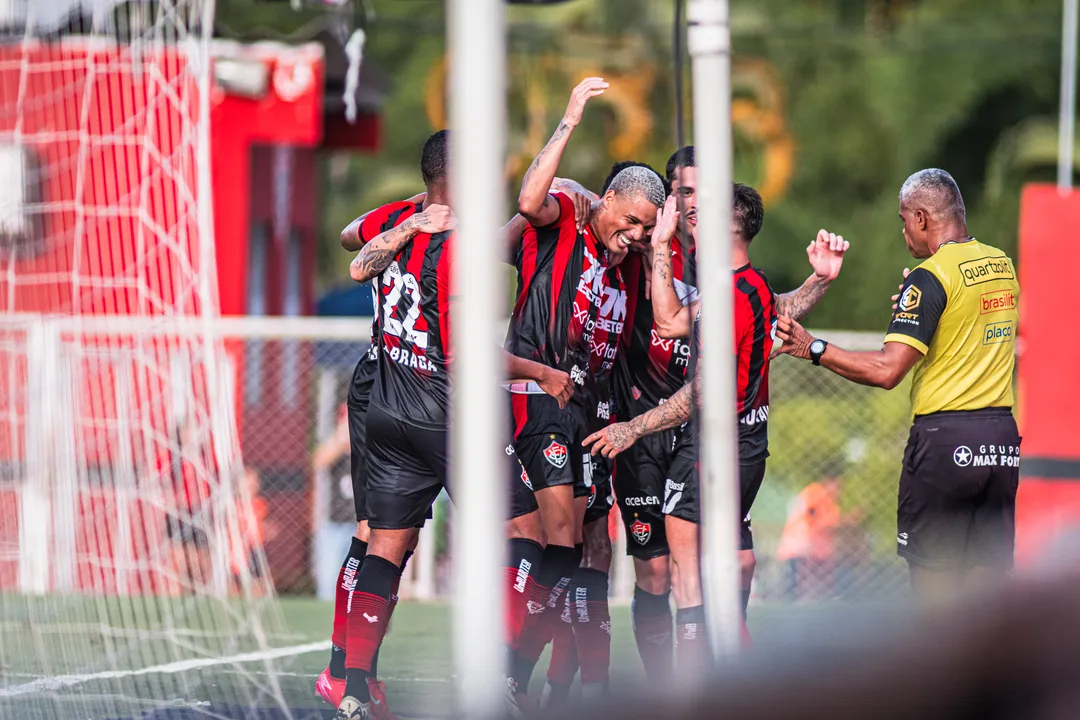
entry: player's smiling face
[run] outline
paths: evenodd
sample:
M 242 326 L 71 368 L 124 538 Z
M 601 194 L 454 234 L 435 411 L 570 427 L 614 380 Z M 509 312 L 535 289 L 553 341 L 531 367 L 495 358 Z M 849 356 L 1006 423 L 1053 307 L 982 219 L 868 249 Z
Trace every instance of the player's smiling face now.
M 635 197 L 620 196 L 610 190 L 604 195 L 601 210 L 593 225 L 598 237 L 610 253 L 623 254 L 634 245 L 646 242 L 656 221 L 657 208 L 643 196 Z

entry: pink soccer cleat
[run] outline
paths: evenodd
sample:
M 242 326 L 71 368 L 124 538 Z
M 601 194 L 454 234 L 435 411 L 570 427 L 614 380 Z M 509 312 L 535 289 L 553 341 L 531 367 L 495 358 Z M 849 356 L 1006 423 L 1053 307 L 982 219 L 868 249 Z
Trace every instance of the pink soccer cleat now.
M 333 707 L 339 707 L 344 697 L 346 687 L 346 683 L 345 679 L 338 679 L 330 675 L 329 667 L 318 676 L 315 685 L 316 694 L 322 698 Z

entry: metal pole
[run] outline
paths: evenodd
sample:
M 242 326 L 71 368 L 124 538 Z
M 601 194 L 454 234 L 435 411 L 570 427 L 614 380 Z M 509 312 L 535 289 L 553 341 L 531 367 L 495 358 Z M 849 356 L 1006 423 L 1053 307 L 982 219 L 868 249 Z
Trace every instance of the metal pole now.
M 491 591 L 499 586 L 506 542 L 503 530 L 507 479 L 500 475 L 497 461 L 506 424 L 497 382 L 502 373 L 496 351 L 502 340 L 495 332 L 505 297 L 505 275 L 498 266 L 499 251 L 495 245 L 503 219 L 503 167 L 505 144 L 505 28 L 502 0 L 451 0 L 448 18 L 450 59 L 451 177 L 458 223 L 452 281 L 457 300 L 453 305 L 454 387 L 452 425 L 451 473 L 456 509 L 453 531 L 454 623 L 454 658 L 458 680 L 456 704 L 460 715 L 481 720 L 503 717 L 502 692 L 505 683 L 503 617 L 503 593 Z
M 702 307 L 701 321 L 703 405 L 701 415 L 701 497 L 702 565 L 708 632 L 716 658 L 730 658 L 738 649 L 740 640 L 739 573 L 736 542 L 739 507 L 736 442 L 735 356 L 733 352 L 733 298 L 731 264 L 732 162 L 729 5 L 727 0 L 689 0 L 688 46 L 692 61 L 694 134 L 699 198 L 698 257 Z
M 676 147 L 681 148 L 685 145 L 684 88 L 683 57 L 684 59 L 683 38 L 685 19 L 685 0 L 675 0 L 675 11 L 673 43 L 676 140 Z
M 1077 0 L 1064 0 L 1062 31 L 1062 50 L 1060 92 L 1058 162 L 1057 182 L 1060 193 L 1065 194 L 1070 192 L 1072 188 L 1074 126 L 1075 122 L 1077 33 L 1078 10 Z

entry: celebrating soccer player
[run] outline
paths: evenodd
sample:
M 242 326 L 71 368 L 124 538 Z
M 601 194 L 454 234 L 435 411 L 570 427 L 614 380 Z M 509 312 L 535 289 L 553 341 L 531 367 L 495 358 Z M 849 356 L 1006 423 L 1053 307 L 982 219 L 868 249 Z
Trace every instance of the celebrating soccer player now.
M 768 362 L 775 305 L 804 316 L 816 304 L 839 271 L 847 244 L 839 237 L 822 232 L 806 250 L 815 273 L 796 291 L 775 297 L 763 274 L 749 263 L 749 244 L 761 229 L 764 213 L 759 193 L 746 185 L 733 185 L 733 253 L 737 359 L 740 480 L 742 504 L 741 566 L 744 616 L 755 565 L 749 511 L 762 481 L 767 457 Z M 697 434 L 691 423 L 679 434 L 666 473 L 662 510 L 671 562 L 674 566 L 678 657 L 685 672 L 699 672 L 708 659 L 700 576 L 698 518 Z M 672 241 L 679 216 L 671 199 L 659 215 L 652 239 L 652 277 L 651 296 L 656 336 L 660 340 L 685 337 L 691 333 L 691 308 L 683 304 L 688 292 L 678 293 L 672 266 Z M 692 418 L 694 379 L 663 403 L 625 423 L 616 424 L 589 437 L 585 442 L 597 452 L 613 458 L 646 435 L 677 427 Z M 696 175 L 691 147 L 682 160 L 675 153 L 673 197 L 693 198 Z M 699 348 L 695 339 L 688 348 L 690 372 L 695 366 Z M 616 473 L 617 483 L 629 483 Z M 628 532 L 639 529 L 631 523 Z
M 366 429 L 368 464 L 366 511 L 370 534 L 367 553 L 359 567 L 349 601 L 345 694 L 336 715 L 343 720 L 365 720 L 372 716 L 369 677 L 389 620 L 395 583 L 415 534 L 440 491 L 446 486 L 451 344 L 450 309 L 453 235 L 448 182 L 448 133 L 440 130 L 426 142 L 421 163 L 427 195 L 420 212 L 395 218 L 397 224 L 365 244 L 350 267 L 350 275 L 359 283 L 378 277 L 380 332 L 377 350 L 377 370 L 369 404 Z M 549 381 L 561 374 L 541 364 L 505 353 L 510 377 L 530 380 L 552 390 L 556 406 L 562 406 L 569 394 L 569 376 L 553 384 Z
M 588 100 L 601 94 L 608 85 L 598 78 L 587 78 L 575 88 L 561 124 L 526 174 L 519 199 L 519 212 L 529 221 L 518 257 L 519 288 L 507 340 L 510 353 L 568 371 L 578 387 L 567 411 L 562 410 L 542 396 L 525 392 L 511 394 L 514 423 L 513 449 L 532 486 L 546 541 L 534 577 L 521 629 L 511 628 L 512 663 L 507 685 L 511 710 L 516 711 L 516 695 L 525 692 L 533 667 L 553 633 L 563 594 L 582 558 L 575 546 L 582 541 L 582 524 L 585 502 L 575 503 L 575 495 L 587 498 L 591 460 L 581 449 L 579 442 L 602 393 L 593 367 L 613 362 L 625 317 L 626 292 L 619 273 L 608 273 L 613 257 L 623 255 L 633 243 L 643 241 L 666 194 L 661 179 L 647 168 L 633 167 L 620 171 L 603 197 L 593 205 L 588 225 L 581 233 L 575 225 L 573 204 L 567 194 L 550 192 L 558 165 Z
M 363 620 L 359 613 L 349 613 L 350 598 L 355 586 L 356 577 L 367 553 L 369 534 L 366 505 L 367 491 L 367 461 L 366 428 L 368 406 L 377 368 L 377 352 L 379 344 L 379 298 L 375 297 L 376 312 L 372 320 L 369 350 L 357 364 L 350 382 L 347 398 L 347 418 L 350 442 L 350 468 L 357 530 L 339 573 L 336 588 L 330 665 L 316 680 L 316 693 L 336 708 L 345 695 L 347 642 L 350 622 L 354 627 Z M 364 214 L 341 232 L 341 243 L 346 250 L 357 251 L 376 237 L 422 211 L 426 194 L 421 194 L 404 201 L 390 203 Z M 384 686 L 377 678 L 378 651 L 375 653 L 367 680 L 371 701 L 371 713 L 376 720 L 395 720 L 387 705 Z M 400 578 L 415 546 L 416 536 L 414 532 L 393 585 L 389 613 L 396 607 Z M 436 149 L 433 145 L 428 164 L 435 163 Z
M 851 352 L 810 336 L 793 318 L 780 317 L 776 335 L 784 342 L 777 352 L 808 360 L 854 382 L 891 390 L 914 368 L 911 397 L 915 417 L 902 463 L 897 514 L 897 553 L 909 562 L 913 587 L 922 596 L 950 590 L 969 578 L 980 582 L 1012 567 L 1015 532 L 1015 501 L 1019 478 L 1020 437 L 1011 410 L 1014 400 L 1013 378 L 1018 317 L 1019 288 L 1012 261 L 1000 250 L 977 241 L 968 233 L 965 205 L 955 180 L 942 169 L 926 169 L 909 176 L 899 192 L 899 211 L 908 252 L 923 262 L 905 278 L 881 351 Z

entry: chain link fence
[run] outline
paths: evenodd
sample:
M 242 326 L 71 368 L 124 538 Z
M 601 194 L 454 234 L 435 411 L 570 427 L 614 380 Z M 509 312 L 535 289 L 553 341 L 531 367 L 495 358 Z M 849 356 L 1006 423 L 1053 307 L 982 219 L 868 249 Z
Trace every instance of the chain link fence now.
M 770 384 L 770 453 L 765 480 L 751 515 L 758 564 L 753 596 L 761 602 L 795 602 L 837 600 L 870 600 L 907 591 L 907 567 L 896 555 L 896 502 L 901 459 L 910 423 L 909 382 L 889 392 L 854 384 L 808 362 L 781 357 L 772 362 Z M 872 350 L 881 348 L 880 333 L 822 333 L 823 337 L 849 350 Z
M 895 555 L 896 491 L 900 461 L 910 421 L 906 385 L 889 392 L 856 385 L 809 363 L 782 357 L 772 363 L 769 460 L 767 475 L 751 515 L 758 561 L 753 601 L 767 603 L 872 599 L 906 590 L 906 567 Z M 349 339 L 364 336 L 365 320 L 305 320 L 301 338 L 282 339 L 284 327 L 277 328 L 278 338 L 230 336 L 230 355 L 239 363 L 237 387 L 241 444 L 245 466 L 258 474 L 260 495 L 266 504 L 265 544 L 270 573 L 279 593 L 331 595 L 338 568 L 355 528 L 348 463 L 349 446 L 343 415 L 350 375 L 368 343 Z M 403 595 L 431 599 L 449 594 L 449 503 L 443 494 L 403 587 Z M 611 523 L 617 552 L 611 587 L 617 599 L 628 600 L 632 592 L 633 567 L 622 553 L 621 523 Z M 850 349 L 880 348 L 880 334 L 827 333 L 823 335 Z

